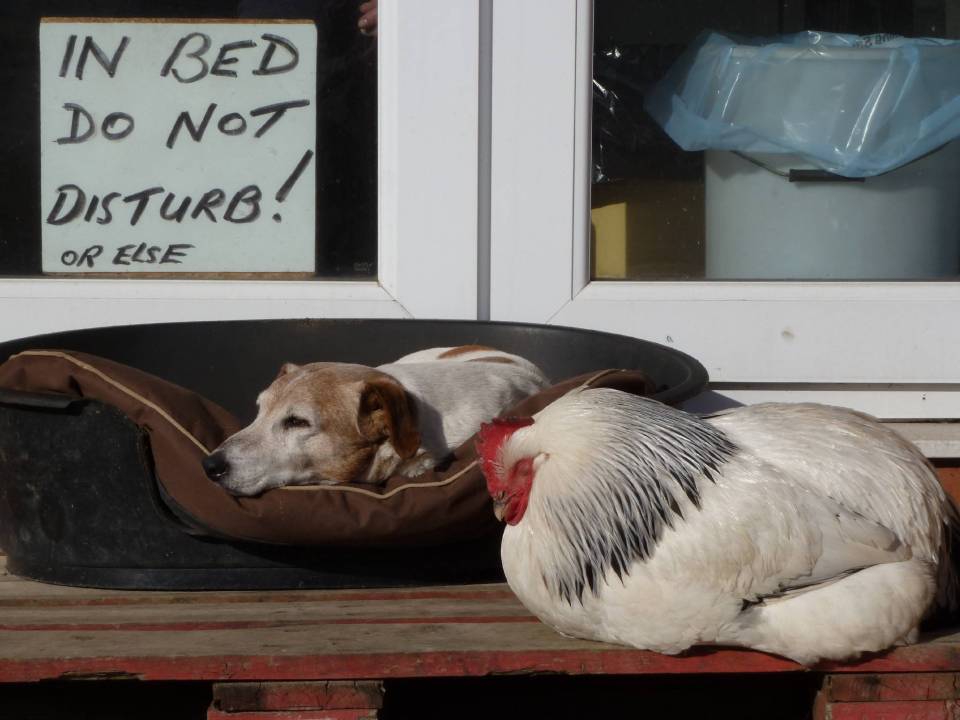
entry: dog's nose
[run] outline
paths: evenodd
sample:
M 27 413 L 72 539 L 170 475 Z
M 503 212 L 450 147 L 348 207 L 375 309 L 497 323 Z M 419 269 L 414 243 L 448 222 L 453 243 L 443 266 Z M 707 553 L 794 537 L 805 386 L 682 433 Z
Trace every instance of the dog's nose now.
M 214 481 L 222 481 L 229 473 L 230 469 L 230 465 L 226 458 L 226 454 L 218 450 L 205 457 L 202 461 L 203 468 L 208 478 Z

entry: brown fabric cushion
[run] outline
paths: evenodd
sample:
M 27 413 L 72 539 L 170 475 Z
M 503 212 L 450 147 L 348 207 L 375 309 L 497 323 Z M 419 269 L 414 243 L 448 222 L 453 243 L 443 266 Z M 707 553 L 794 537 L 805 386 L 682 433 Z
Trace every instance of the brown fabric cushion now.
M 202 458 L 241 426 L 228 411 L 193 392 L 139 370 L 102 358 L 74 351 L 31 350 L 12 357 L 0 367 L 0 387 L 29 392 L 55 392 L 96 400 L 115 406 L 149 434 L 158 482 L 177 508 L 193 520 L 197 528 L 225 537 L 277 544 L 343 546 L 378 545 L 430 545 L 478 538 L 497 529 L 483 478 L 477 466 L 472 439 L 456 450 L 450 466 L 415 478 L 393 477 L 382 486 L 356 485 L 294 487 L 271 490 L 256 498 L 235 498 L 206 478 L 201 466 Z M 525 399 L 505 415 L 529 416 L 585 381 L 596 387 L 613 387 L 637 394 L 650 394 L 653 386 L 643 372 L 610 370 L 572 378 Z

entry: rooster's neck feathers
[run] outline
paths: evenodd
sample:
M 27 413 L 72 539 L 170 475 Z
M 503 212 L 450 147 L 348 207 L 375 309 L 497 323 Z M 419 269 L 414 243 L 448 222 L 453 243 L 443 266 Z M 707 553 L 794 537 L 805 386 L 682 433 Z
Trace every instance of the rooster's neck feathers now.
M 544 493 L 531 501 L 532 521 L 543 525 L 557 542 L 549 549 L 549 557 L 540 557 L 544 583 L 553 595 L 569 603 L 581 600 L 587 588 L 596 596 L 601 583 L 611 568 L 621 580 L 634 563 L 651 558 L 664 530 L 683 518 L 682 505 L 685 497 L 694 508 L 700 508 L 700 483 L 715 481 L 725 463 L 738 449 L 722 431 L 691 415 L 650 400 L 611 391 L 596 390 L 580 393 L 575 402 L 588 404 L 577 415 L 588 427 L 580 426 L 586 435 L 603 441 L 586 450 L 591 456 L 566 463 L 550 463 L 560 482 L 550 484 L 560 492 Z

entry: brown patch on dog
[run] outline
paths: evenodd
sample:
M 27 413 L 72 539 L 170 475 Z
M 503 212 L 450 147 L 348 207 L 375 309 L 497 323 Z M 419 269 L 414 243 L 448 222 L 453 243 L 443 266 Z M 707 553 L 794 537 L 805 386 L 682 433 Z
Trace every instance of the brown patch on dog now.
M 477 345 L 466 345 L 452 348 L 437 356 L 438 359 L 444 359 L 454 357 L 473 352 L 482 351 L 495 351 L 495 349 L 487 346 Z
M 376 452 L 376 445 L 365 444 L 356 446 L 337 455 L 336 460 L 324 467 L 324 473 L 330 481 L 340 484 L 357 480 L 368 468 Z
M 385 377 L 369 380 L 361 391 L 358 418 L 358 426 L 362 435 L 369 440 L 376 441 L 388 438 L 397 455 L 404 459 L 408 459 L 414 456 L 420 445 L 420 439 L 415 406 L 401 384 L 392 378 Z
M 497 356 L 487 357 L 476 358 L 466 361 L 469 362 L 487 362 L 491 363 L 512 364 L 516 364 L 513 359 L 507 357 Z

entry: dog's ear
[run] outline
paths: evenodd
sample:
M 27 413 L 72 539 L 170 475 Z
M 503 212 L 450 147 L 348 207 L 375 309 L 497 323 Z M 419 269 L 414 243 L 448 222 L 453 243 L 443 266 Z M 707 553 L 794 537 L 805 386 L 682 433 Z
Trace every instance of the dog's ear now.
M 358 427 L 362 435 L 369 440 L 375 441 L 388 438 L 396 453 L 403 459 L 408 459 L 414 456 L 420 445 L 420 437 L 417 425 L 416 408 L 411 398 L 401 384 L 392 378 L 378 378 L 366 382 L 361 390 L 358 417 Z
M 283 376 L 298 369 L 299 369 L 299 365 L 293 363 L 287 362 L 282 365 L 276 377 L 278 378 Z

